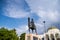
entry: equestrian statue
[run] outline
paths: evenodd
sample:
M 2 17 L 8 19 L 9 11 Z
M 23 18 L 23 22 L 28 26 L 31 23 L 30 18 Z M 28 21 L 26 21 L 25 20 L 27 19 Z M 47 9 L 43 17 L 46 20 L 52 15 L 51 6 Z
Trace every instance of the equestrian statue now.
M 37 33 L 36 26 L 35 26 L 33 18 L 32 18 L 30 22 L 30 17 L 28 17 L 28 22 L 29 34 L 31 29 L 33 34 L 34 30 L 35 30 L 36 35 Z

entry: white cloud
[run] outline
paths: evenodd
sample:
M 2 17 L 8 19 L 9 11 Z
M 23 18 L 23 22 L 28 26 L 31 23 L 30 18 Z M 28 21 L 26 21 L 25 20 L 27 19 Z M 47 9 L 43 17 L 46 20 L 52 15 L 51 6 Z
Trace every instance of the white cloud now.
M 58 3 L 57 4 L 58 0 L 27 0 L 27 1 L 29 5 L 33 12 L 34 11 L 35 12 L 39 10 L 39 8 L 43 8 L 45 10 L 56 10 L 56 7 Z
M 48 28 L 54 23 L 60 22 L 58 21 L 60 16 L 59 17 L 60 13 L 59 15 L 57 8 L 58 2 L 58 0 L 26 0 L 28 3 L 30 7 L 33 12 L 37 12 L 35 13 L 40 17 L 38 21 L 37 19 L 37 24 L 35 24 L 39 27 L 37 27 L 38 31 L 38 33 L 40 29 L 42 33 L 43 31 L 44 26 L 42 25 L 44 25 L 43 22 L 45 19 L 46 23 L 46 28 Z
M 36 13 L 40 18 L 41 16 L 41 20 L 45 20 L 53 22 L 57 22 L 59 18 L 59 14 L 57 8 L 58 0 L 27 0 L 27 1 L 29 5 L 32 10 L 32 11 L 36 12 Z
M 17 9 L 13 7 L 14 8 L 7 8 L 4 15 L 9 16 L 7 17 L 19 18 L 27 17 L 29 14 L 29 12 L 25 12 L 20 10 L 19 8 L 17 11 Z
M 49 12 L 42 10 L 39 11 L 38 10 L 36 14 L 40 17 L 38 21 L 37 19 L 37 24 L 40 24 L 36 26 L 38 26 L 37 29 L 38 29 L 38 33 L 42 33 L 44 32 L 44 26 L 43 21 L 46 21 L 45 25 L 46 30 L 46 32 L 48 28 L 55 25 L 52 24 L 54 23 L 58 23 L 59 21 L 59 13 L 56 11 L 47 11 Z M 40 32 L 39 31 L 40 29 L 42 31 Z
M 37 33 L 39 34 L 44 32 L 44 25 L 43 24 L 38 22 L 39 23 L 34 24 L 36 25 Z
M 3 9 L 4 13 L 3 15 L 14 18 L 19 18 L 28 17 L 30 14 L 28 10 L 30 10 L 30 8 L 29 8 L 27 3 L 25 2 L 27 1 L 21 0 L 14 0 L 16 1 L 11 0 L 7 0 L 7 4 L 6 5 Z M 27 7 L 24 7 L 25 6 Z
M 52 22 L 57 22 L 59 17 L 58 15 L 60 14 L 56 11 L 49 11 L 39 10 L 37 13 L 38 16 L 42 18 L 40 19 L 47 20 L 48 20 Z
M 32 11 L 32 12 L 36 12 L 36 14 L 40 17 L 38 21 L 37 19 L 36 27 L 37 25 L 38 32 L 42 32 L 44 31 L 43 28 L 44 30 L 44 26 L 43 22 L 45 19 L 46 23 L 46 27 L 52 26 L 50 25 L 54 22 L 58 22 L 59 16 L 60 18 L 58 11 L 56 9 L 57 4 L 57 0 L 26 0 L 28 3 Z M 28 12 L 23 11 L 21 8 L 17 7 L 18 6 L 14 4 L 12 5 L 9 6 L 9 5 L 4 9 L 5 13 L 4 15 L 15 18 L 20 18 L 30 16 L 30 13 Z M 18 26 L 20 27 L 16 28 L 18 34 L 20 34 L 27 31 L 28 29 L 26 25 L 22 26 Z M 15 0 L 18 4 L 20 2 L 16 0 Z M 40 30 L 41 31 L 39 31 L 39 30 Z
M 20 26 L 16 28 L 16 31 L 18 35 L 23 34 L 21 33 L 26 33 L 28 30 L 28 26 L 24 25 L 25 26 Z

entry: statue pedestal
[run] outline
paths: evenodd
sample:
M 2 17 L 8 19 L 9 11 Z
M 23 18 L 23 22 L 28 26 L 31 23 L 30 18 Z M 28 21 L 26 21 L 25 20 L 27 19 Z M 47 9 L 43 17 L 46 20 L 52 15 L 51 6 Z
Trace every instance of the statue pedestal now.
M 40 35 L 32 34 L 26 34 L 25 36 L 25 40 L 41 40 L 41 39 Z

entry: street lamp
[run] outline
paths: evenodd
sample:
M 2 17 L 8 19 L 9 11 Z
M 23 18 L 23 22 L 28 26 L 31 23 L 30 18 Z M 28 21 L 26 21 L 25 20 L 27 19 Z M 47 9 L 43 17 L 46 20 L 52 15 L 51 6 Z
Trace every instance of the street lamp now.
M 43 21 L 44 25 L 44 35 L 46 32 L 45 21 Z M 45 38 L 47 37 L 45 35 L 44 40 L 47 40 Z
M 46 34 L 46 30 L 45 23 L 47 22 L 43 21 L 44 25 L 44 31 Z

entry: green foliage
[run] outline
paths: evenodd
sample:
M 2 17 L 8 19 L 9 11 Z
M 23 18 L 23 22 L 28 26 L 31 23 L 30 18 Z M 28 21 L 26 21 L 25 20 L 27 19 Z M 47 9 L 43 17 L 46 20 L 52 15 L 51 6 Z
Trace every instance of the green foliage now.
M 25 40 L 25 34 L 27 33 L 22 33 L 20 36 L 20 40 Z
M 11 30 L 6 29 L 4 28 L 0 28 L 0 40 L 18 40 L 19 39 L 16 33 L 16 30 L 15 29 Z

